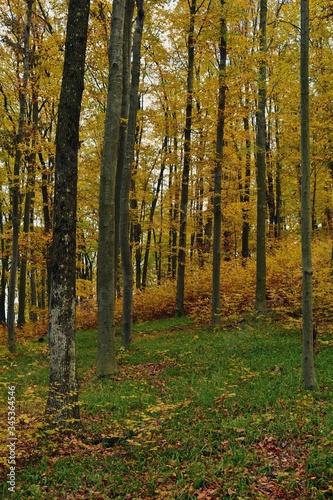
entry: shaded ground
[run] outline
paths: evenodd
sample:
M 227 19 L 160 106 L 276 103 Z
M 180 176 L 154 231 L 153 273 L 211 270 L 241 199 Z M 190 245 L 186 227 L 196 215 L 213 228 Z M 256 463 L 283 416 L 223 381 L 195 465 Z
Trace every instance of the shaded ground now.
M 315 392 L 303 392 L 300 382 L 300 334 L 293 328 L 268 320 L 251 319 L 219 332 L 203 330 L 181 321 L 171 320 L 144 324 L 137 327 L 132 351 L 126 352 L 119 347 L 118 355 L 119 373 L 107 381 L 95 378 L 96 332 L 78 333 L 79 363 L 83 429 L 76 435 L 67 436 L 49 435 L 42 430 L 43 414 L 48 382 L 48 354 L 46 345 L 35 340 L 19 344 L 17 356 L 8 355 L 4 349 L 1 381 L 5 397 L 8 383 L 16 385 L 17 478 L 16 493 L 11 498 L 122 499 L 248 499 L 312 499 L 331 498 L 333 493 L 333 425 L 331 365 L 332 359 L 331 334 L 321 334 L 316 365 L 320 389 Z M 2 459 L 1 472 L 6 473 L 6 445 L 1 445 Z M 1 443 L 6 443 L 6 427 L 1 430 Z M 3 482 L 2 496 L 7 497 L 7 485 Z M 6 422 L 6 409 L 2 408 L 1 419 Z

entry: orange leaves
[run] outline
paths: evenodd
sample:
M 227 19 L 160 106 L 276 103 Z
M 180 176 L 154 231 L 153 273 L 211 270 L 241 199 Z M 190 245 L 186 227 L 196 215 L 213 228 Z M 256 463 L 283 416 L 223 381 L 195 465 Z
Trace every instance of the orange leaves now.
M 301 315 L 301 290 L 302 284 L 300 243 L 294 238 L 290 238 L 278 244 L 276 242 L 274 248 L 267 253 L 267 296 L 269 310 L 275 311 L 289 320 L 292 316 L 300 321 Z M 253 311 L 254 302 L 255 282 L 255 259 L 249 259 L 244 267 L 240 258 L 221 262 L 221 310 L 222 320 L 226 320 L 229 324 L 234 321 L 238 321 L 242 314 Z M 333 314 L 333 307 L 331 297 L 333 282 L 330 272 L 330 262 L 331 242 L 318 239 L 313 242 L 314 298 L 314 313 L 316 324 L 329 324 Z M 144 291 L 134 290 L 134 321 L 148 321 L 153 319 L 170 318 L 175 315 L 175 283 L 172 279 L 159 286 L 153 285 Z M 211 319 L 211 297 L 212 275 L 211 267 L 209 263 L 202 268 L 187 271 L 185 289 L 185 311 L 196 323 L 208 325 Z M 92 327 L 96 325 L 97 310 L 94 300 L 85 300 L 78 308 L 79 328 Z M 122 302 L 119 298 L 116 305 L 116 323 L 121 324 Z

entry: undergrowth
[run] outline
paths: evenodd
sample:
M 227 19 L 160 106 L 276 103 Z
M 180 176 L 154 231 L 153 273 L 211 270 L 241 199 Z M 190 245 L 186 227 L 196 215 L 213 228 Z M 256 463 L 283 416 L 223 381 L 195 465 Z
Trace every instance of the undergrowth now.
M 268 308 L 278 314 L 300 321 L 301 315 L 301 248 L 298 239 L 289 238 L 276 243 L 267 251 L 267 300 Z M 221 316 L 229 323 L 238 318 L 240 314 L 252 312 L 254 306 L 255 296 L 255 288 L 256 264 L 254 255 L 244 264 L 241 257 L 221 262 Z M 333 305 L 331 298 L 333 291 L 333 282 L 331 264 L 331 240 L 317 238 L 313 244 L 313 268 L 314 274 L 313 283 L 314 317 L 317 326 L 332 324 L 333 312 Z M 208 261 L 205 266 L 199 269 L 189 261 L 187 265 L 184 307 L 187 315 L 199 325 L 207 325 L 211 322 L 212 292 L 212 270 L 211 265 Z M 175 305 L 176 285 L 175 281 L 165 279 L 160 286 L 152 285 L 143 291 L 135 290 L 134 294 L 133 317 L 134 321 L 149 321 L 154 319 L 169 318 L 173 317 L 175 313 Z M 94 301 L 82 303 L 78 310 L 78 320 L 80 328 L 95 328 L 97 323 L 97 307 Z M 120 325 L 122 314 L 122 301 L 120 297 L 116 305 L 116 321 Z
M 270 311 L 282 318 L 292 319 L 299 328 L 301 323 L 301 250 L 299 240 L 291 237 L 286 240 L 277 241 L 267 252 L 267 304 Z M 242 315 L 252 313 L 255 300 L 255 285 L 256 268 L 255 255 L 244 264 L 240 257 L 221 262 L 221 315 L 224 326 L 236 323 Z M 331 240 L 317 238 L 313 244 L 313 295 L 314 319 L 317 330 L 331 329 L 333 316 L 333 303 L 331 299 L 333 291 L 333 282 L 331 262 Z M 202 269 L 188 261 L 186 271 L 184 308 L 187 316 L 198 325 L 203 326 L 210 324 L 211 320 L 212 295 L 212 269 L 209 260 Z M 133 318 L 134 322 L 144 322 L 175 317 L 176 281 L 165 278 L 160 285 L 149 285 L 145 291 L 134 289 Z M 77 305 L 77 328 L 82 329 L 97 329 L 97 305 L 93 284 L 89 283 L 87 297 L 82 296 Z M 45 311 L 37 323 L 28 323 L 17 331 L 17 339 L 39 338 L 47 334 L 47 315 Z M 121 325 L 122 311 L 122 299 L 118 298 L 116 302 L 115 316 L 117 325 Z M 7 332 L 5 328 L 0 326 L 0 344 L 6 342 Z M 82 291 L 83 283 L 79 279 L 78 290 Z
M 83 429 L 75 435 L 67 436 L 49 435 L 42 430 L 43 415 L 48 383 L 48 352 L 46 344 L 33 341 L 18 344 L 18 352 L 15 356 L 7 354 L 3 347 L 2 386 L 5 398 L 8 384 L 15 384 L 17 393 L 17 440 L 16 493 L 10 496 L 14 499 L 147 499 L 312 499 L 332 498 L 333 478 L 332 335 L 323 331 L 317 346 L 316 367 L 320 389 L 313 392 L 303 391 L 301 381 L 301 343 L 299 330 L 292 325 L 284 327 L 272 317 L 263 319 L 248 316 L 246 320 L 219 331 L 211 331 L 197 326 L 188 319 L 172 319 L 136 324 L 133 347 L 130 351 L 123 350 L 117 336 L 119 373 L 107 380 L 97 379 L 94 372 L 97 338 L 95 330 L 78 332 L 78 367 L 80 382 L 80 398 Z M 2 445 L 2 471 L 6 473 L 6 447 Z M 6 427 L 2 427 L 1 438 L 5 444 Z M 2 484 L 2 495 L 6 498 L 6 485 Z

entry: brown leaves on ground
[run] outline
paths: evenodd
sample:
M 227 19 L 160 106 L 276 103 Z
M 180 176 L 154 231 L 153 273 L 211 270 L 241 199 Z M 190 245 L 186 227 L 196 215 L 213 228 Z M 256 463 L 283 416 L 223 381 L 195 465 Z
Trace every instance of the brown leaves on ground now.
M 256 475 L 255 481 L 251 488 L 253 494 L 274 500 L 278 500 L 306 498 L 307 491 L 304 482 L 306 475 L 305 465 L 307 456 L 305 439 L 292 439 L 279 444 L 276 438 L 271 436 L 265 435 L 264 440 L 254 445 L 258 458 L 269 472 L 260 476 Z M 288 483 L 292 480 L 297 486 L 292 492 Z

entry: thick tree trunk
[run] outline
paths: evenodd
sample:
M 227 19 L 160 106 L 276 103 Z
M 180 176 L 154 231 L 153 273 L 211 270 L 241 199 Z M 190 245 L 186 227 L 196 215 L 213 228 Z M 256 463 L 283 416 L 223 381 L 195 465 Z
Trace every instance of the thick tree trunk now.
M 266 156 L 265 139 L 266 123 L 265 118 L 266 96 L 266 55 L 267 51 L 266 36 L 267 10 L 267 0 L 260 0 L 260 48 L 261 58 L 259 72 L 259 79 L 257 125 L 257 154 L 256 158 L 257 168 L 257 257 L 256 280 L 255 310 L 260 313 L 267 313 L 266 294 L 266 193 Z
M 178 251 L 177 272 L 176 305 L 176 316 L 181 317 L 185 314 L 184 307 L 185 283 L 186 250 L 187 228 L 188 193 L 189 187 L 189 179 L 191 159 L 191 143 L 192 123 L 193 101 L 194 60 L 195 50 L 195 40 L 194 35 L 196 10 L 196 0 L 192 0 L 190 6 L 190 22 L 187 45 L 188 43 L 188 49 L 187 88 L 186 116 L 184 140 L 184 156 L 181 191 L 180 210 L 179 247 Z
M 133 53 L 132 72 L 130 94 L 130 102 L 126 149 L 123 171 L 123 179 L 121 193 L 121 202 L 122 210 L 120 220 L 120 239 L 122 260 L 123 282 L 123 307 L 122 330 L 122 345 L 126 348 L 130 347 L 132 335 L 133 284 L 133 273 L 131 249 L 129 235 L 130 220 L 129 203 L 129 199 L 132 167 L 136 135 L 136 122 L 139 100 L 138 101 L 140 74 L 141 42 L 142 37 L 144 17 L 144 0 L 137 0 L 137 12 L 136 23 L 133 42 Z
M 227 53 L 226 46 L 226 37 L 227 29 L 224 17 L 224 12 L 221 13 L 220 28 L 219 65 L 219 94 L 217 124 L 216 149 L 216 159 L 214 171 L 214 186 L 213 209 L 213 265 L 212 296 L 212 325 L 215 329 L 221 325 L 220 297 L 221 261 L 221 227 L 222 221 L 221 201 L 222 182 L 221 184 L 222 172 L 222 166 L 224 139 L 225 106 L 226 96 L 226 87 L 225 74 Z M 221 8 L 223 9 L 225 1 L 221 0 Z
M 19 207 L 20 191 L 19 183 L 20 181 L 20 173 L 22 157 L 22 146 L 24 142 L 26 113 L 26 96 L 28 83 L 29 69 L 29 46 L 31 21 L 33 0 L 27 0 L 27 15 L 24 34 L 23 61 L 23 76 L 19 91 L 19 115 L 18 130 L 16 140 L 16 147 L 14 163 L 13 178 L 11 186 L 12 208 L 12 254 L 10 272 L 8 294 L 8 344 L 10 352 L 15 352 L 15 308 L 16 280 L 19 256 L 19 243 L 20 211 Z
M 50 370 L 49 393 L 46 411 L 46 417 L 50 427 L 73 428 L 79 424 L 80 417 L 78 401 L 78 385 L 76 363 L 76 320 L 75 315 L 76 293 L 76 223 L 79 123 L 84 80 L 85 58 L 90 0 L 70 0 L 68 10 L 67 30 L 62 84 L 58 112 L 58 121 L 56 135 L 55 185 L 54 208 L 53 247 L 52 279 L 50 307 Z
M 301 54 L 300 67 L 301 97 L 301 156 L 302 172 L 301 195 L 301 222 L 302 244 L 302 315 L 303 347 L 302 361 L 303 369 L 303 378 L 305 389 L 311 389 L 317 387 L 314 364 L 313 333 L 313 328 L 312 281 L 313 272 L 312 267 L 311 238 L 311 206 L 310 183 L 310 166 L 309 113 L 309 0 L 301 0 Z
M 99 229 L 97 271 L 98 319 L 98 348 L 96 372 L 99 377 L 109 376 L 117 371 L 115 347 L 115 318 L 116 260 L 118 256 L 116 249 L 116 231 L 115 218 L 116 214 L 115 197 L 116 178 L 118 154 L 118 147 L 123 85 L 123 37 L 126 0 L 114 0 L 113 4 L 109 54 L 109 74 L 107 104 L 100 181 L 99 208 Z

